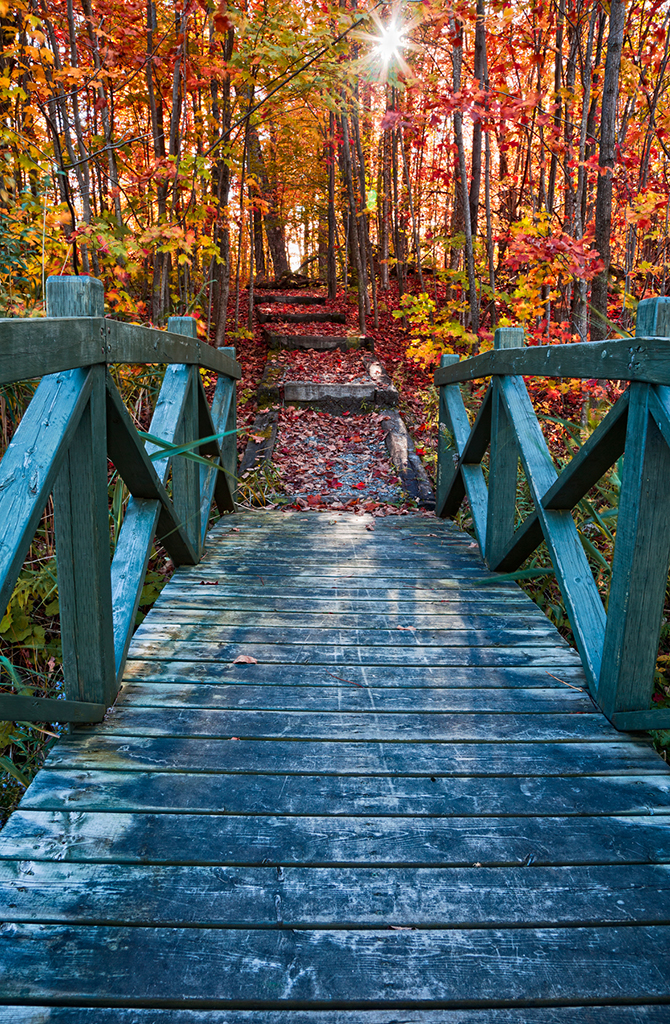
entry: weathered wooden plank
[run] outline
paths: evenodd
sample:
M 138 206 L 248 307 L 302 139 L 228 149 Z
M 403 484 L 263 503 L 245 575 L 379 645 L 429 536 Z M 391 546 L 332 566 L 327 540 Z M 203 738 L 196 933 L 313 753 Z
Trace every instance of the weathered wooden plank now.
M 131 657 L 158 660 L 232 662 L 240 656 L 252 656 L 259 662 L 284 666 L 284 675 L 295 665 L 347 666 L 352 665 L 377 666 L 432 666 L 473 665 L 485 666 L 504 665 L 546 665 L 558 670 L 564 664 L 575 664 L 576 654 L 568 646 L 562 647 L 548 639 L 539 638 L 535 645 L 527 644 L 522 647 L 514 645 L 513 631 L 509 631 L 510 645 L 491 646 L 489 641 L 478 647 L 475 635 L 469 637 L 454 635 L 455 641 L 450 647 L 433 646 L 373 647 L 366 644 L 329 645 L 309 644 L 282 645 L 270 643 L 211 643 L 152 639 L 134 639 L 130 651 Z
M 69 317 L 60 319 L 18 318 L 0 319 L 0 385 L 53 374 L 59 374 L 78 368 L 85 368 L 106 361 L 106 348 L 105 321 L 100 317 Z
M 619 1001 L 667 1000 L 670 926 L 583 928 L 579 936 L 582 955 L 575 958 L 573 929 L 488 929 L 397 931 L 225 930 L 86 927 L 74 929 L 59 926 L 20 924 L 0 932 L 4 956 L 0 963 L 0 981 L 7 998 L 119 1002 L 137 999 L 138 965 L 146 961 L 152 968 L 142 974 L 142 1004 L 196 1005 L 276 1007 L 284 1003 L 293 1008 L 380 1004 L 497 1005 L 515 1000 L 561 1003 L 610 1000 L 614 983 Z M 100 975 L 100 962 L 114 963 L 113 971 Z
M 649 388 L 644 385 L 632 385 L 623 476 L 620 499 L 601 671 L 596 694 L 598 702 L 606 714 L 635 711 L 648 711 L 654 687 L 654 676 L 670 559 L 670 520 L 667 509 L 667 483 L 670 476 L 670 451 L 649 411 Z
M 56 541 L 59 603 L 66 696 L 72 700 L 110 705 L 116 693 L 116 681 L 109 559 L 109 524 L 107 486 L 107 460 L 105 406 L 105 368 L 101 365 L 91 369 L 91 393 L 74 432 L 53 489 Z
M 346 314 L 329 311 L 316 311 L 304 313 L 263 313 L 258 311 L 256 315 L 260 323 L 297 323 L 320 322 L 346 324 Z
M 537 512 L 530 512 L 512 535 L 507 545 L 502 547 L 495 565 L 496 570 L 500 572 L 510 572 L 516 570 L 536 549 L 544 539 L 541 523 Z
M 490 438 L 490 454 L 488 482 L 487 523 L 485 556 L 488 565 L 493 568 L 497 567 L 514 531 L 519 451 L 516 440 L 514 426 L 506 407 L 500 380 L 493 379 L 491 387 L 492 395 Z M 521 348 L 524 344 L 524 329 L 498 328 L 494 335 L 494 345 L 496 350 Z
M 454 384 L 495 375 L 514 375 L 577 378 L 600 378 L 646 382 L 652 384 L 670 385 L 670 356 L 666 340 L 656 337 L 636 337 L 633 342 L 629 339 L 619 339 L 563 345 L 535 346 L 522 349 L 489 351 L 446 367 L 441 367 L 435 372 L 434 383 L 438 386 Z
M 237 380 L 241 378 L 241 367 L 229 354 L 195 338 L 176 333 L 110 320 L 103 320 L 106 337 L 107 362 L 139 364 L 155 363 L 180 364 L 205 368 Z
M 146 620 L 139 626 L 134 636 L 134 642 L 158 640 L 172 640 L 176 643 L 200 642 L 203 655 L 210 649 L 217 651 L 230 644 L 280 644 L 285 647 L 299 646 L 383 647 L 388 651 L 397 648 L 474 646 L 482 647 L 511 646 L 516 642 L 531 646 L 569 647 L 549 620 L 528 627 L 524 624 L 517 627 L 513 621 L 507 629 L 499 621 L 488 628 L 460 628 L 456 625 L 424 630 L 413 627 L 386 629 L 333 628 L 312 626 L 217 625 L 216 621 L 192 622 L 180 622 L 177 614 L 173 622 Z
M 561 471 L 556 481 L 543 498 L 542 505 L 548 509 L 572 509 L 590 489 L 617 460 L 624 451 L 629 400 L 629 391 L 626 391 L 619 399 L 567 465 Z
M 456 465 L 465 446 L 470 432 L 470 425 L 459 387 L 457 386 L 441 388 L 439 392 L 439 411 L 436 516 L 441 517 L 455 514 L 465 495 L 465 481 L 462 473 L 458 472 Z M 441 356 L 440 365 L 445 366 L 458 361 L 458 355 L 446 353 Z
M 482 470 L 479 464 L 490 439 L 491 423 L 491 388 L 487 391 L 471 430 L 460 390 L 457 386 L 442 388 L 440 392 L 440 442 L 438 453 L 438 482 L 439 496 L 436 514 L 441 517 L 455 514 L 467 493 L 477 538 L 482 551 L 486 543 L 486 513 L 488 494 Z M 441 366 L 458 360 L 457 356 L 444 355 L 441 359 Z M 456 446 L 455 450 L 446 446 L 449 439 L 445 431 L 451 430 Z M 454 455 L 457 459 L 457 465 L 453 464 Z
M 77 369 L 42 379 L 0 463 L 0 520 L 3 524 L 0 540 L 0 607 L 6 608 L 22 565 L 67 450 L 90 396 L 94 376 L 89 371 Z
M 112 590 L 115 668 L 118 680 L 123 672 L 134 628 L 152 546 L 152 541 L 157 529 L 161 508 L 160 501 L 130 496 L 115 548 L 111 566 L 111 586 Z
M 236 419 L 236 387 L 234 381 L 224 377 L 219 377 L 210 409 L 202 385 L 202 381 L 198 379 L 199 426 L 200 436 L 210 436 L 228 431 L 229 435 L 200 448 L 202 454 L 215 454 L 223 470 L 200 468 L 201 512 L 201 548 L 204 546 L 213 498 L 216 502 L 218 511 L 222 514 L 234 511 L 234 498 L 236 490 L 237 450 Z M 233 347 L 227 347 L 226 351 L 234 358 L 235 351 Z
M 183 531 L 188 538 L 198 561 L 201 555 L 202 537 L 200 518 L 200 469 L 197 463 L 183 456 L 175 456 L 171 461 L 173 503 Z M 199 435 L 199 399 L 200 379 L 198 367 L 192 366 L 179 372 L 180 382 L 184 392 L 173 435 L 177 445 L 193 443 Z M 197 340 L 197 323 L 193 317 L 169 317 L 168 322 L 168 331 Z M 193 454 L 200 454 L 199 449 L 195 449 Z
M 370 535 L 361 519 L 337 539 L 337 527 L 317 527 L 309 545 L 300 546 L 315 517 L 263 518 L 232 516 L 220 533 L 228 545 L 249 544 L 193 572 L 184 587 L 173 582 L 150 619 L 158 632 L 200 630 L 194 641 L 144 644 L 150 656 L 127 663 L 127 690 L 103 729 L 81 730 L 59 742 L 4 832 L 0 855 L 0 900 L 5 897 L 6 970 L 19 1000 L 112 1003 L 115 1024 L 123 1020 L 121 1004 L 148 1008 L 159 1001 L 174 1024 L 183 1006 L 201 1007 L 182 1024 L 243 1024 L 270 1024 L 281 977 L 292 1024 L 300 1023 L 299 1004 L 324 1024 L 324 1005 L 346 1006 L 346 1024 L 356 1021 L 352 992 L 359 991 L 370 1010 L 394 1002 L 418 1022 L 428 1012 L 411 1006 L 438 1004 L 441 1024 L 450 1020 L 446 1006 L 467 1002 L 467 1024 L 477 1021 L 468 963 L 489 985 L 478 1005 L 502 1005 L 507 977 L 517 1006 L 509 1024 L 535 1024 L 527 1001 L 579 1002 L 668 998 L 667 975 L 651 991 L 667 931 L 670 773 L 646 741 L 620 737 L 591 709 L 577 655 L 547 633 L 547 647 L 441 648 L 444 634 L 508 632 L 523 621 L 526 635 L 549 628 L 516 587 L 490 589 L 471 575 L 453 576 L 447 554 L 427 580 L 393 552 L 393 586 L 367 586 L 385 572 L 378 547 L 386 534 L 425 566 L 435 522 L 381 525 Z M 431 638 L 440 664 L 365 665 L 370 656 L 390 657 L 383 644 L 343 646 L 342 638 L 374 636 L 414 660 L 417 648 L 399 625 L 415 627 L 414 637 Z M 226 649 L 260 658 L 254 665 L 202 661 L 212 636 Z M 353 577 L 320 539 L 354 547 L 368 575 Z M 285 556 L 266 557 L 279 521 L 287 554 L 298 537 L 295 578 Z M 559 1024 L 599 1020 L 569 1004 Z M 151 981 L 137 988 L 139 962 L 151 963 Z M 324 663 L 292 665 L 309 647 Z M 208 965 L 195 980 L 189 962 L 197 956 Z M 219 1012 L 214 1007 L 241 1003 L 250 1009 Z M 33 970 L 38 948 L 46 979 Z M 609 1005 L 602 1024 L 618 1021 Z M 411 944 L 396 955 L 397 937 Z M 335 565 L 340 576 L 318 576 Z
M 586 690 L 587 684 L 576 652 L 570 663 L 533 666 L 488 666 L 484 673 L 478 665 L 402 667 L 348 665 L 346 673 L 331 674 L 321 666 L 292 665 L 282 678 L 296 686 L 341 687 L 342 683 L 356 687 L 383 687 L 388 691 L 399 688 L 470 688 L 474 686 L 500 690 L 519 687 L 578 687 Z M 131 658 L 126 665 L 124 676 L 125 681 L 166 682 L 205 685 L 237 684 L 277 686 L 277 670 L 274 664 L 237 664 L 194 661 L 148 661 Z
M 504 714 L 532 714 L 580 712 L 593 713 L 596 709 L 585 690 L 569 686 L 506 689 L 480 688 L 397 687 L 390 689 L 383 687 L 357 686 L 331 679 L 332 686 L 257 685 L 243 682 L 203 684 L 196 688 L 191 684 L 161 682 L 125 683 L 115 705 L 133 708 L 147 707 L 212 708 L 235 710 L 295 710 L 312 712 L 374 709 L 381 712 L 428 712 L 456 713 L 473 712 Z
M 664 730 L 670 728 L 670 708 L 656 708 L 645 711 L 614 712 L 611 718 L 613 725 L 619 730 Z
M 261 816 L 170 814 L 141 814 L 31 811 L 18 809 L 4 828 L 0 860 L 32 859 L 83 862 L 260 865 L 309 865 L 504 866 L 580 864 L 642 864 L 666 862 L 670 856 L 670 833 L 667 816 L 601 817 L 572 817 L 568 829 L 562 817 L 449 818 Z
M 262 564 L 245 572 L 235 572 L 229 576 L 222 570 L 206 563 L 199 567 L 196 573 L 185 578 L 183 573 L 176 572 L 170 584 L 178 588 L 184 582 L 187 586 L 200 585 L 201 579 L 214 580 L 224 578 L 228 592 L 238 590 L 248 594 L 250 586 L 260 585 L 262 594 L 278 591 L 285 593 L 290 579 L 299 579 L 299 586 L 295 588 L 299 594 L 312 593 L 316 596 L 359 590 L 366 596 L 373 590 L 380 599 L 392 598 L 400 592 L 428 591 L 434 601 L 437 592 L 451 592 L 460 599 L 468 600 L 473 593 L 475 597 L 491 599 L 493 595 L 519 595 L 518 584 L 499 580 L 487 573 L 476 574 L 469 571 L 445 569 L 441 577 L 437 572 L 421 577 L 414 573 L 400 572 L 393 576 L 387 575 L 381 566 L 376 574 L 373 567 L 365 567 L 362 573 L 343 570 L 338 574 L 328 574 L 318 575 L 316 569 L 296 572 L 293 578 L 288 570 L 280 573 L 264 571 Z
M 303 1011 L 295 1010 L 179 1010 L 106 1008 L 23 1006 L 0 1007 L 0 1024 L 667 1024 L 667 1004 L 615 1006 L 609 1003 L 603 1006 L 580 1006 L 500 1009 L 428 1010 L 379 1011 L 364 1009 Z
M 121 922 L 147 927 L 177 927 L 183 925 L 211 927 L 283 928 L 327 927 L 388 928 L 394 926 L 456 928 L 466 927 L 563 926 L 588 922 L 600 925 L 670 923 L 670 866 L 638 866 L 632 878 L 629 866 L 422 869 L 408 868 L 382 872 L 375 868 L 226 868 L 170 866 L 66 864 L 34 861 L 0 861 L 0 913 L 4 922 L 114 925 Z
M 325 305 L 326 301 L 326 296 L 302 295 L 286 295 L 260 292 L 257 298 L 259 305 L 271 303 L 286 305 Z
M 105 704 L 68 700 L 23 696 L 12 694 L 0 694 L 0 721 L 61 722 L 89 723 L 102 721 L 107 709 Z
M 524 605 L 509 606 L 505 603 L 482 605 L 474 603 L 462 605 L 460 611 L 453 610 L 447 603 L 430 606 L 431 612 L 416 612 L 413 617 L 408 608 L 395 608 L 386 613 L 360 612 L 342 612 L 333 610 L 303 611 L 283 611 L 271 606 L 271 601 L 264 602 L 267 606 L 254 609 L 228 609 L 225 594 L 213 605 L 206 599 L 208 595 L 203 587 L 201 602 L 175 595 L 154 604 L 152 621 L 156 623 L 170 623 L 178 620 L 184 623 L 197 622 L 201 615 L 203 623 L 219 621 L 221 626 L 249 626 L 258 622 L 260 613 L 269 627 L 286 626 L 301 626 L 335 628 L 357 628 L 361 630 L 412 628 L 423 630 L 433 629 L 490 628 L 506 623 L 517 628 L 544 628 L 546 620 L 539 608 L 529 609 Z M 472 614 L 466 613 L 469 606 Z
M 541 503 L 544 495 L 556 480 L 556 471 L 521 377 L 510 377 L 500 381 L 500 386 L 510 418 L 514 424 L 520 455 L 554 568 L 589 683 L 595 691 L 600 673 L 603 640 L 605 631 L 605 610 L 570 512 L 546 510 Z
M 182 530 L 179 518 L 162 480 L 158 476 L 144 445 L 139 436 L 111 377 L 107 373 L 106 382 L 107 436 L 108 454 L 133 497 L 158 501 L 160 505 L 157 528 L 160 540 L 176 564 L 192 561 L 195 553 L 186 533 Z
M 262 333 L 270 349 L 304 350 L 311 349 L 318 351 L 332 351 L 338 349 L 342 351 L 356 350 L 366 348 L 372 350 L 374 346 L 373 340 L 370 336 L 348 334 L 343 336 L 329 334 L 325 335 L 301 334 L 302 335 L 284 334 L 263 328 Z
M 387 776 L 297 775 L 194 773 L 154 770 L 140 772 L 49 768 L 39 773 L 26 792 L 21 805 L 24 810 L 128 812 L 172 812 L 280 815 L 431 817 L 563 816 L 588 815 L 592 816 L 670 814 L 670 774 L 622 776 L 506 776 L 494 778 L 429 776 Z
M 198 365 L 234 379 L 241 379 L 241 369 L 236 362 L 209 345 L 194 340 L 183 342 L 163 331 L 108 320 L 99 315 L 21 319 L 17 318 L 0 319 L 0 385 L 103 363 L 184 363 Z M 69 282 L 77 278 L 61 278 Z
M 438 742 L 552 742 L 564 740 L 612 741 L 617 735 L 613 726 L 593 708 L 590 712 L 546 713 L 541 716 L 523 714 L 388 712 L 377 709 L 353 712 L 321 712 L 200 709 L 193 708 L 175 709 L 167 721 L 163 709 L 117 705 L 97 731 L 98 735 L 154 737 L 206 737 L 214 739 L 299 739 L 314 740 Z
M 412 590 L 405 588 L 389 588 L 385 593 L 368 596 L 367 592 L 347 587 L 353 596 L 332 596 L 328 593 L 314 591 L 310 592 L 301 587 L 298 594 L 282 591 L 278 588 L 263 584 L 251 594 L 248 589 L 221 578 L 218 583 L 213 580 L 203 583 L 197 575 L 190 579 L 181 576 L 172 580 L 163 590 L 154 607 L 158 610 L 164 607 L 228 609 L 231 614 L 253 611 L 292 614 L 304 613 L 350 615 L 377 615 L 383 611 L 401 616 L 413 608 L 419 616 L 465 615 L 469 610 L 473 615 L 502 614 L 532 616 L 543 614 L 527 594 L 519 588 L 513 590 L 487 586 L 478 590 L 464 589 L 457 593 L 453 587 L 444 597 L 427 590 Z M 343 589 L 338 585 L 336 589 L 339 595 Z
M 649 742 L 631 739 L 611 742 L 515 743 L 384 743 L 271 740 L 229 740 L 125 737 L 123 742 L 94 734 L 62 739 L 49 755 L 49 765 L 58 768 L 74 768 L 84 771 L 105 768 L 128 771 L 160 770 L 181 772 L 272 773 L 296 775 L 334 774 L 347 775 L 481 777 L 503 775 L 529 777 L 643 774 L 664 774 L 666 769 Z
M 342 573 L 352 567 L 360 571 L 381 569 L 386 575 L 403 574 L 413 567 L 415 573 L 420 570 L 422 574 L 438 573 L 443 575 L 465 568 L 475 576 L 486 571 L 479 554 L 478 546 L 469 537 L 459 550 L 453 544 L 448 552 L 412 551 L 417 545 L 405 543 L 395 558 L 388 544 L 381 550 L 368 550 L 365 554 L 343 550 L 341 538 L 338 550 L 330 550 L 324 545 L 321 551 L 318 541 L 314 543 L 312 549 L 303 553 L 291 546 L 282 553 L 266 553 L 261 549 L 226 553 L 228 557 L 210 552 L 205 561 L 206 566 L 217 568 L 224 567 L 229 572 L 242 571 L 246 568 L 256 569 L 266 567 L 269 572 L 284 572 L 292 566 L 297 570 L 308 571 L 323 566 L 329 575 Z

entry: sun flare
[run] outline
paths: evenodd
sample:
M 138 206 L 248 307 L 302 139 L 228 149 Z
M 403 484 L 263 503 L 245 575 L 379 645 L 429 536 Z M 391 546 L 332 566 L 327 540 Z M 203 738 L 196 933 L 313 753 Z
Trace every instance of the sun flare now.
M 394 21 L 386 26 L 382 26 L 377 42 L 376 47 L 377 53 L 384 64 L 388 64 L 393 60 L 398 58 L 402 49 L 405 44 L 405 30 Z

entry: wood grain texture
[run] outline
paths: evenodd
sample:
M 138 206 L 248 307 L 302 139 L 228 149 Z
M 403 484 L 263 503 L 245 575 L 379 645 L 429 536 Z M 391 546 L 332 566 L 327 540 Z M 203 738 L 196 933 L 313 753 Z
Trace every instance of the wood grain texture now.
M 465 688 L 409 687 L 391 689 L 380 686 L 357 686 L 331 677 L 331 685 L 256 685 L 239 681 L 231 683 L 204 684 L 196 688 L 188 684 L 169 682 L 125 683 L 117 700 L 116 709 L 134 710 L 144 707 L 172 707 L 181 709 L 214 708 L 238 711 L 246 709 L 314 712 L 357 711 L 374 711 L 379 714 L 436 712 L 447 713 L 544 714 L 548 712 L 596 713 L 593 703 L 584 690 L 575 686 L 502 689 L 470 687 Z
M 560 588 L 574 635 L 590 685 L 595 693 L 600 673 L 605 625 L 605 611 L 573 519 L 569 511 L 546 510 L 542 504 L 543 497 L 556 480 L 557 474 L 522 378 L 510 377 L 501 380 L 500 387 L 509 417 L 514 425 L 521 460 Z
M 370 666 L 350 665 L 343 679 L 324 670 L 324 666 L 292 665 L 284 679 L 294 686 L 317 686 L 323 690 L 346 687 L 366 688 L 383 686 L 387 694 L 402 688 L 437 690 L 474 687 L 499 691 L 529 687 L 565 687 L 586 690 L 587 685 L 578 657 L 574 653 L 571 660 L 555 664 L 530 666 L 488 666 L 484 673 L 478 665 L 420 666 Z M 190 686 L 230 684 L 273 686 L 277 685 L 277 669 L 271 664 L 240 664 L 193 661 L 148 661 L 131 659 L 125 667 L 125 681 L 184 683 Z
M 157 708 L 116 706 L 98 731 L 101 736 L 110 732 L 115 735 L 188 737 L 268 739 L 343 740 L 349 741 L 414 742 L 452 741 L 457 742 L 487 742 L 494 738 L 498 741 L 538 742 L 568 740 L 613 741 L 617 731 L 596 710 L 562 713 L 545 712 L 542 716 L 508 713 L 504 715 L 482 713 L 404 712 L 380 711 L 376 708 L 349 713 L 344 710 L 333 712 L 256 710 L 176 709 L 167 727 L 163 710 Z
M 486 817 L 513 816 L 635 815 L 670 814 L 670 777 L 643 775 L 499 776 L 493 785 L 488 777 L 444 775 L 347 776 L 343 775 L 228 774 L 223 777 L 221 772 L 174 772 L 157 766 L 144 772 L 122 771 L 107 769 L 52 768 L 39 775 L 28 790 L 22 805 L 25 809 L 118 812 L 168 812 L 301 815 L 307 812 L 325 816 Z
M 654 961 L 670 959 L 670 926 L 582 928 L 579 937 L 583 957 L 575 958 L 573 929 L 488 929 L 395 931 L 227 930 L 153 928 L 67 927 L 52 925 L 9 924 L 0 931 L 0 982 L 6 998 L 106 1001 L 119 1004 L 134 998 L 141 1005 L 210 1005 L 275 1008 L 282 1003 L 296 1009 L 329 1005 L 377 1008 L 379 1004 L 462 1006 L 527 999 L 552 1003 L 611 999 L 612 977 L 617 977 L 617 998 L 634 1002 L 650 998 L 667 1000 L 666 979 Z M 150 963 L 153 969 L 142 972 L 142 992 L 137 1000 L 138 962 Z M 100 962 L 114 965 L 101 975 Z M 33 969 L 39 956 L 40 971 Z
M 562 817 L 439 818 L 338 816 L 320 817 L 277 815 L 250 816 L 155 813 L 45 812 L 18 809 L 5 827 L 0 860 L 64 860 L 80 862 L 225 865 L 292 865 L 315 866 L 337 865 L 438 866 L 495 866 L 664 863 L 670 858 L 670 821 L 665 815 L 622 817 L 571 817 L 568 829 Z
M 580 660 L 516 586 L 496 583 L 471 539 L 429 516 L 376 520 L 364 516 L 250 513 L 228 517 L 210 532 L 202 564 L 178 570 L 131 645 L 118 700 L 103 724 L 76 729 L 59 741 L 0 836 L 0 1024 L 400 1024 L 660 1024 L 670 1007 L 670 773 L 646 739 L 618 734 L 592 704 Z
M 441 1010 L 404 1009 L 399 1015 L 398 1010 L 324 1010 L 310 1011 L 288 1010 L 198 1010 L 122 1008 L 68 1006 L 68 1007 L 23 1006 L 0 1007 L 0 1024 L 667 1024 L 667 1004 L 614 1006 L 609 1004 L 601 1006 L 577 1006 L 536 1008 Z
M 55 722 L 73 722 L 80 723 L 101 722 L 108 709 L 105 704 L 68 700 L 23 696 L 12 694 L 0 694 L 0 720 L 6 721 Z
M 107 458 L 105 404 L 105 371 L 103 366 L 95 366 L 90 372 L 92 379 L 91 393 L 74 432 L 54 485 L 53 496 L 55 522 L 58 587 L 66 697 L 73 700 L 108 705 L 112 703 L 117 689 L 116 681 L 109 558 L 109 521 L 107 493 Z
M 418 928 L 500 927 L 573 925 L 588 920 L 597 924 L 667 923 L 670 906 L 670 865 L 639 866 L 633 879 L 628 866 L 485 868 L 409 868 L 394 873 L 374 868 L 231 867 L 225 868 L 174 866 L 65 864 L 33 860 L 0 862 L 0 913 L 4 922 L 25 921 L 31 915 L 34 923 L 113 925 L 121 921 L 140 926 L 180 926 L 253 928 L 356 927 L 388 929 L 391 925 Z
M 3 524 L 0 540 L 0 607 L 6 608 L 22 565 L 65 455 L 90 396 L 94 374 L 87 370 L 77 369 L 44 378 L 40 383 L 0 463 L 0 520 Z
M 650 388 L 645 385 L 632 385 L 623 475 L 619 505 L 602 665 L 596 696 L 605 713 L 649 711 L 654 687 L 654 677 L 670 558 L 670 520 L 667 507 L 667 483 L 670 476 L 670 450 L 649 411 Z
M 587 379 L 600 378 L 635 381 L 666 385 L 670 384 L 670 353 L 665 339 L 647 336 L 631 339 L 614 339 L 565 345 L 534 346 L 529 348 L 489 351 L 451 366 L 438 368 L 433 381 L 439 386 L 484 378 L 493 375 L 515 375 Z
M 241 773 L 275 773 L 283 776 L 319 774 L 397 776 L 493 777 L 500 776 L 550 777 L 558 775 L 609 774 L 655 774 L 659 772 L 659 759 L 647 741 L 530 743 L 421 743 L 339 742 L 296 740 L 252 740 L 124 737 L 121 741 L 96 735 L 61 741 L 50 757 L 49 764 L 55 767 L 89 770 L 104 768 L 132 771 L 146 771 L 158 767 L 163 771 Z

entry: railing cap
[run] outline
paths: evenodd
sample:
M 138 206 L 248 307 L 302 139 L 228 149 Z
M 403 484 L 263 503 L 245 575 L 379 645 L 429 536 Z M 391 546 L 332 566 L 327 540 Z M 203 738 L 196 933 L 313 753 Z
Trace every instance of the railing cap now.
M 638 304 L 635 337 L 670 337 L 670 297 L 654 297 L 643 300 Z
M 504 349 L 525 347 L 525 333 L 523 328 L 513 327 L 502 327 L 496 329 L 494 335 L 494 349 Z
M 48 317 L 104 317 L 104 289 L 101 280 L 88 276 L 48 276 L 46 284 L 46 308 Z

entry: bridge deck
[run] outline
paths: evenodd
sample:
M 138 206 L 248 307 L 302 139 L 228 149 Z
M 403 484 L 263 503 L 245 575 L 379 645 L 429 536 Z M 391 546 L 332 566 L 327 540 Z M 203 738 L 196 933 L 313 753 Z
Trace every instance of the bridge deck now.
M 670 773 L 646 740 L 616 733 L 588 698 L 578 658 L 530 600 L 512 584 L 485 585 L 489 574 L 469 537 L 434 519 L 260 513 L 231 516 L 213 532 L 203 563 L 177 573 L 135 636 L 119 702 L 103 724 L 78 731 L 58 744 L 0 837 L 0 1024 L 345 1024 L 402 1021 L 484 1024 L 657 1024 L 668 1019 L 670 1000 Z

